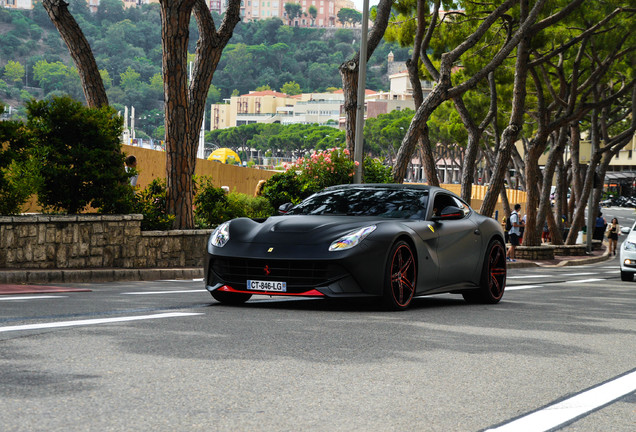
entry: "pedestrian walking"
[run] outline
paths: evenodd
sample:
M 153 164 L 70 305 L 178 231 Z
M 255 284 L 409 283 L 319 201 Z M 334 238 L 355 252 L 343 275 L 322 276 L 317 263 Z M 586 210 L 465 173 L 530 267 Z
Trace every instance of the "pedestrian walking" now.
M 620 226 L 618 222 L 617 218 L 613 218 L 608 226 L 607 231 L 607 236 L 609 244 L 609 254 L 615 256 L 616 254 L 617 241 L 620 234 Z
M 521 204 L 515 204 L 514 209 L 509 218 L 511 227 L 509 231 L 508 231 L 510 243 L 511 245 L 507 252 L 507 260 L 512 262 L 516 261 L 516 248 L 520 243 L 521 229 L 523 226 L 523 222 L 520 217 L 519 212 L 521 208 Z

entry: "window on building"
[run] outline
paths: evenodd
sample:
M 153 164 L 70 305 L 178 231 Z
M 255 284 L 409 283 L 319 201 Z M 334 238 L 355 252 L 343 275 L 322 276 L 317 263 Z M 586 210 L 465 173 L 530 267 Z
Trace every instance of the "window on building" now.
M 632 159 L 632 150 L 629 150 L 628 153 L 628 159 Z

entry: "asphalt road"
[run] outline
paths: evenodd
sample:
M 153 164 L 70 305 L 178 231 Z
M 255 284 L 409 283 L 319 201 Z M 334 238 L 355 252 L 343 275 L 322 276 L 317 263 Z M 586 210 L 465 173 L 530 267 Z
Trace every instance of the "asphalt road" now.
M 458 296 L 448 295 L 419 298 L 411 309 L 398 313 L 385 312 L 365 303 L 333 303 L 311 299 L 272 299 L 261 295 L 240 308 L 216 304 L 199 281 L 171 281 L 67 285 L 92 289 L 88 292 L 0 296 L 0 418 L 3 431 L 164 431 L 185 430 L 228 431 L 541 431 L 636 431 L 636 282 L 620 282 L 617 258 L 610 261 L 582 267 L 510 269 L 506 294 L 499 305 L 468 305 Z M 623 214 L 623 226 L 633 214 Z

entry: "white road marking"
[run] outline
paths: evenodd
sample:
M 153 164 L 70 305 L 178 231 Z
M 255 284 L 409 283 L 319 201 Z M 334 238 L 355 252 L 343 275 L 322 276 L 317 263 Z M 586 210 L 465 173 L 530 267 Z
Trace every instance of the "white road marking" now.
M 592 282 L 605 281 L 606 279 L 591 278 L 591 279 L 574 280 L 570 281 L 566 281 L 565 283 L 585 283 Z
M 121 294 L 123 295 L 145 295 L 168 294 L 190 293 L 195 292 L 208 292 L 207 290 L 203 289 L 196 289 L 194 290 L 184 290 L 162 291 L 158 291 L 136 292 L 125 292 Z
M 516 290 L 531 289 L 535 288 L 539 288 L 544 287 L 541 285 L 520 285 L 516 286 L 506 286 L 505 290 L 507 291 Z
M 190 316 L 203 315 L 203 313 L 190 313 L 172 312 L 170 313 L 165 313 L 150 315 L 135 316 L 111 318 L 92 319 L 56 322 L 35 324 L 12 326 L 0 327 L 0 332 L 5 332 L 29 330 L 34 330 L 54 328 L 59 328 L 91 325 L 124 322 L 163 318 L 185 317 Z
M 578 276 L 593 275 L 598 273 L 590 272 L 585 272 L 583 273 L 573 273 L 563 274 L 559 274 L 559 276 Z
M 486 430 L 486 432 L 541 432 L 550 430 L 579 417 L 587 414 L 624 396 L 636 390 L 636 371 L 628 374 L 591 389 L 558 403 L 550 405 L 540 410 L 498 427 Z
M 552 277 L 554 276 L 544 275 L 523 275 L 521 276 L 507 276 L 507 279 L 515 279 L 534 278 L 545 278 Z
M 201 282 L 205 279 L 201 278 L 198 278 L 194 279 L 182 279 L 164 280 L 160 280 L 157 282 Z
M 21 300 L 34 300 L 45 299 L 62 298 L 66 298 L 69 296 L 59 296 L 39 295 L 35 295 L 31 296 L 14 296 L 0 297 L 0 301 Z

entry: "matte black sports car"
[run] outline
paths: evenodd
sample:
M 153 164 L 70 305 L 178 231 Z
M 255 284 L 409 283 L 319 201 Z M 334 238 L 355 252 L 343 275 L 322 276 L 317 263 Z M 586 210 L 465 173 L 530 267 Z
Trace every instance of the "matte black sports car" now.
M 446 292 L 461 294 L 467 302 L 498 303 L 503 296 L 506 280 L 506 264 L 503 229 L 495 220 L 478 214 L 454 194 L 441 188 L 417 185 L 354 184 L 326 188 L 289 209 L 286 214 L 261 220 L 239 218 L 221 224 L 212 234 L 209 240 L 205 271 L 206 287 L 219 302 L 234 304 L 245 302 L 254 294 L 321 297 L 334 298 L 376 296 L 389 309 L 398 310 L 407 308 L 415 296 Z

